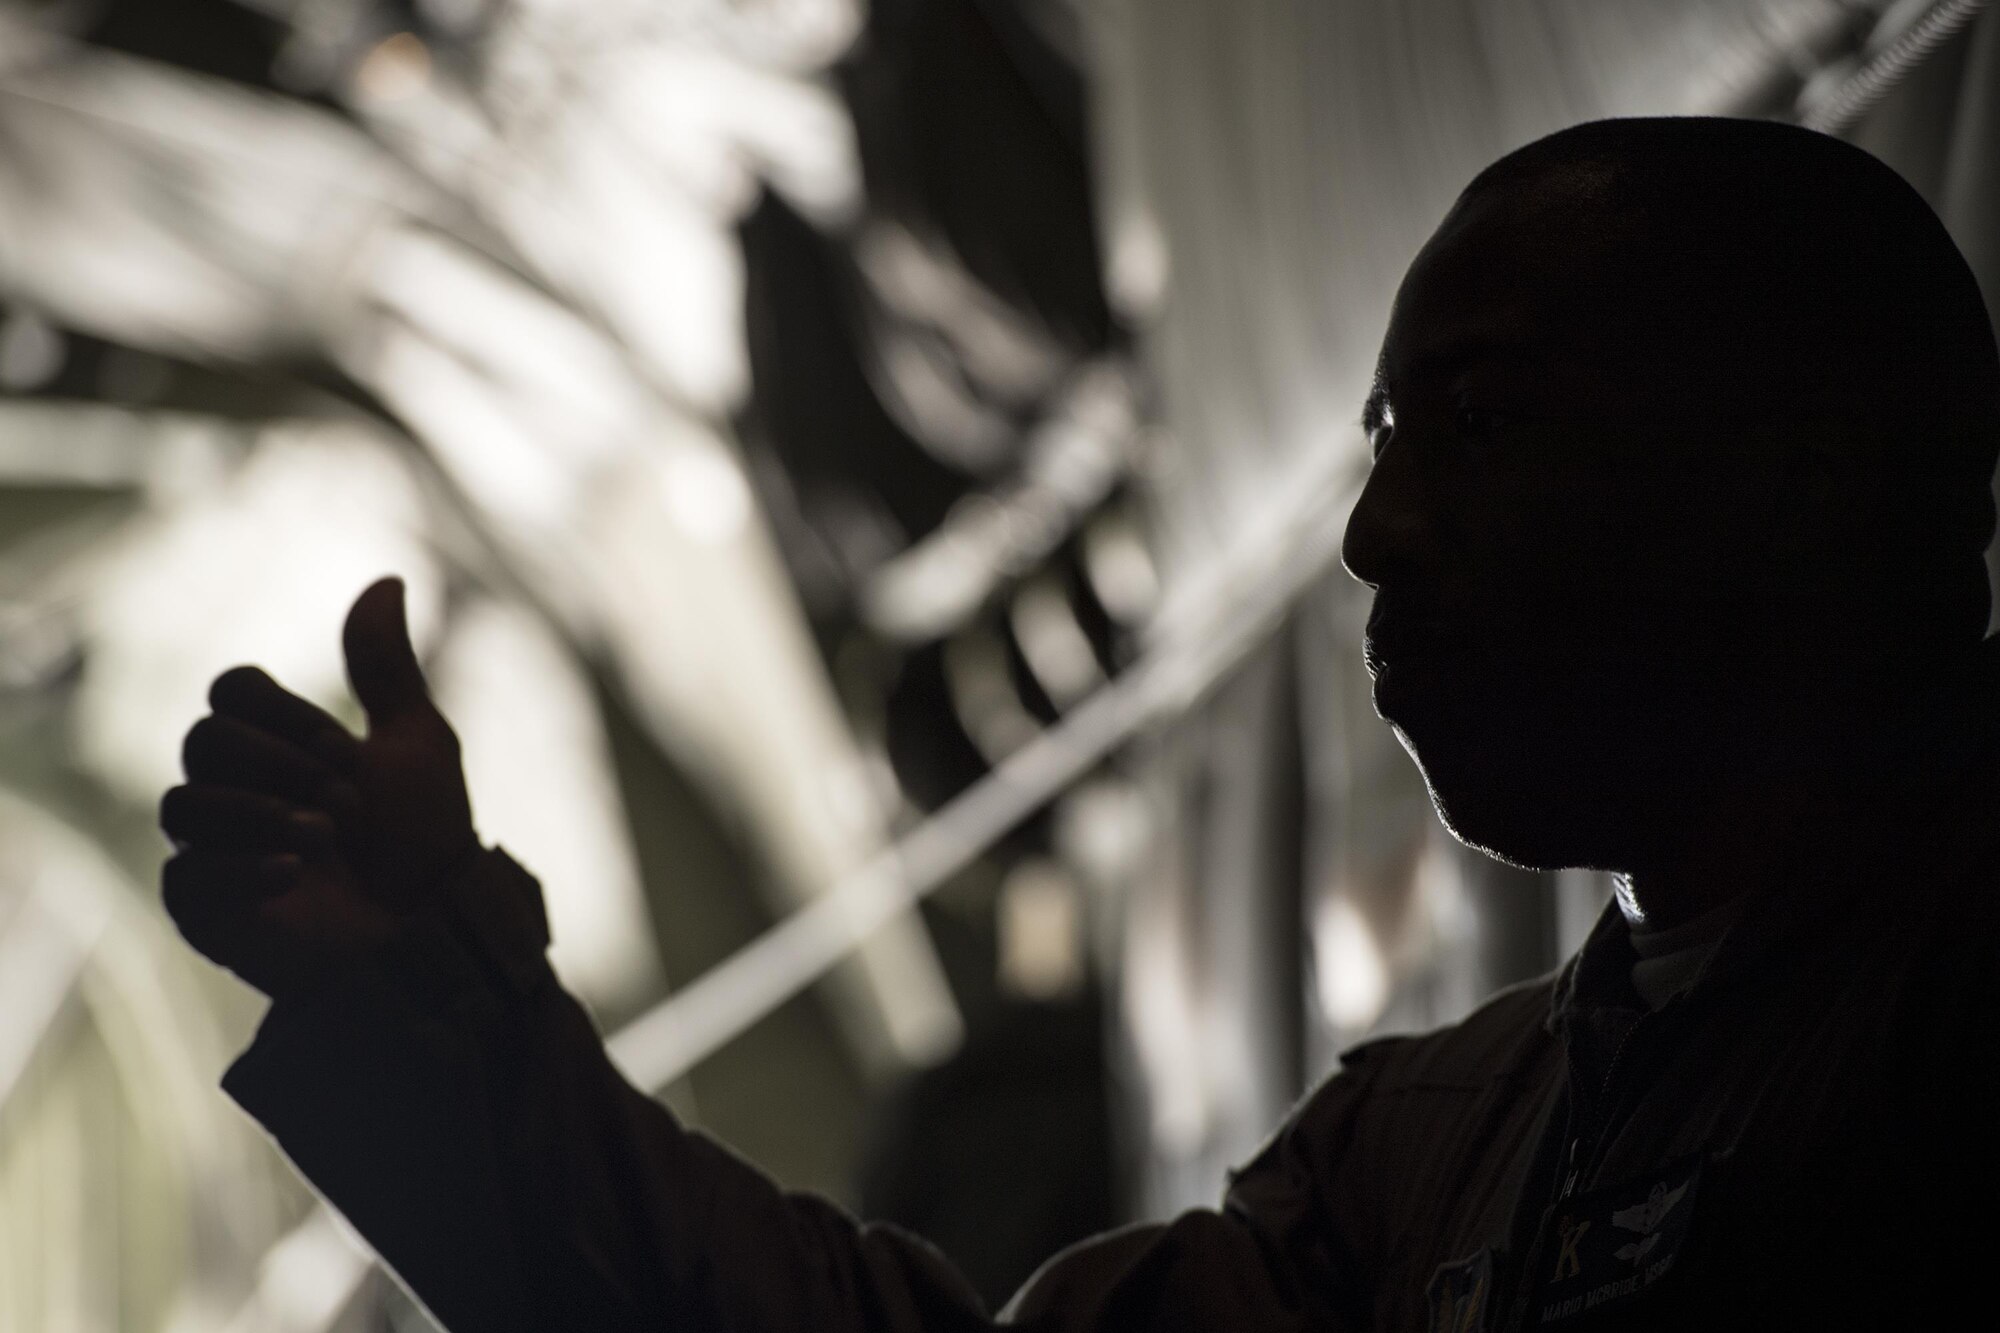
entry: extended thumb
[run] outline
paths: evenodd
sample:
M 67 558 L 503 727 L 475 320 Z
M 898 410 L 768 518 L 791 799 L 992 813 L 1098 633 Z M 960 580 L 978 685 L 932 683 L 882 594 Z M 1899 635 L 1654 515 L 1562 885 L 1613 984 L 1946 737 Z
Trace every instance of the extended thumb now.
M 404 586 L 398 577 L 380 579 L 362 592 L 348 614 L 342 634 L 349 682 L 372 727 L 396 716 L 430 708 L 427 687 L 411 641 L 406 620 Z

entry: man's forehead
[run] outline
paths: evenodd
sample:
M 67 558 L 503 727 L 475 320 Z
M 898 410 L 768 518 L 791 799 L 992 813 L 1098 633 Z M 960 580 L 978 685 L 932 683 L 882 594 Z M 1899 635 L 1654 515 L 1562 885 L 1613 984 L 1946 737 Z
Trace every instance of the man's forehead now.
M 1558 194 L 1496 188 L 1460 198 L 1412 262 L 1404 283 L 1405 292 L 1435 293 L 1440 299 L 1475 304 L 1521 299 L 1552 290 L 1564 291 L 1568 299 L 1590 291 L 1631 261 L 1640 226 L 1632 215 L 1595 197 L 1562 198 Z
M 1534 369 L 1543 366 L 1559 349 L 1543 331 L 1517 322 L 1494 321 L 1406 321 L 1391 328 L 1384 356 L 1385 367 L 1402 379 L 1436 379 L 1473 365 L 1496 365 L 1502 368 Z
M 1553 363 L 1614 365 L 1625 362 L 1645 336 L 1627 296 L 1627 274 L 1621 274 L 1616 244 L 1604 233 L 1559 224 L 1525 227 L 1517 217 L 1474 214 L 1464 219 L 1457 209 L 1412 265 L 1396 298 L 1383 348 L 1384 369 L 1394 376 L 1413 379 L 1477 363 L 1543 368 Z

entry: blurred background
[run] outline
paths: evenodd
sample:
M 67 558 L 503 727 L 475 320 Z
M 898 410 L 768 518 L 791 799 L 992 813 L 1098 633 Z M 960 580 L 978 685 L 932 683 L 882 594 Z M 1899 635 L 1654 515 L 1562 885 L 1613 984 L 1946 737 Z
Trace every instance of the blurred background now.
M 1793 119 L 1854 138 L 1899 168 L 1938 208 L 2000 306 L 2000 16 L 1959 0 L 541 0 L 0 0 L 0 1330 L 339 1331 L 428 1328 L 215 1086 L 262 1006 L 179 944 L 157 907 L 154 808 L 215 672 L 251 660 L 350 718 L 336 645 L 345 604 L 378 573 L 404 574 L 431 679 L 463 737 L 479 825 L 542 877 L 563 978 L 590 1003 L 629 1075 L 780 1178 L 930 1235 L 998 1302 L 1057 1246 L 1117 1222 L 1199 1205 L 1354 1040 L 1445 1021 L 1573 949 L 1605 900 L 1597 876 L 1509 871 L 1443 837 L 1414 770 L 1369 708 L 1358 640 L 1367 597 L 1332 561 L 1365 455 L 1356 418 L 1396 280 L 1460 186 L 1492 157 L 1570 122 L 1623 113 L 1730 113 Z

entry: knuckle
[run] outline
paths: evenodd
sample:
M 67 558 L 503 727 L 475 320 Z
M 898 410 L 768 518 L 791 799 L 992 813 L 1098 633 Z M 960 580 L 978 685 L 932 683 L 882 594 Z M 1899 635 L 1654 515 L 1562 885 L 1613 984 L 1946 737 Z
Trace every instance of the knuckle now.
M 351 761 L 357 746 L 356 738 L 344 728 L 336 724 L 330 723 L 313 732 L 307 747 L 309 752 L 320 759 L 337 763 L 345 763 Z
M 191 775 L 194 769 L 201 766 L 212 751 L 215 742 L 217 721 L 212 714 L 200 719 L 190 727 L 183 740 L 182 749 L 182 768 Z
M 199 899 L 200 879 L 193 869 L 193 860 L 183 852 L 171 858 L 163 866 L 161 884 L 161 901 L 170 918 L 183 927 L 197 915 L 196 908 Z
M 249 665 L 239 665 L 220 673 L 212 682 L 209 693 L 209 701 L 212 707 L 226 707 L 240 702 L 265 679 L 264 674 L 259 668 Z
M 454 728 L 442 712 L 433 705 L 423 711 L 421 736 L 431 747 L 443 753 L 455 755 L 460 751 L 460 740 Z

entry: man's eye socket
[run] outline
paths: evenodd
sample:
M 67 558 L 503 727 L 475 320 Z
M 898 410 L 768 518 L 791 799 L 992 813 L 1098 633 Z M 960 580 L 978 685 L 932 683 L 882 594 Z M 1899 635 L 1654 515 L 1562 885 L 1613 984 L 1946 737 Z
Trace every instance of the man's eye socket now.
M 1457 425 L 1463 433 L 1474 436 L 1485 436 L 1493 433 L 1509 424 L 1509 418 L 1505 414 L 1486 408 L 1470 405 L 1460 405 L 1457 414 Z
M 1368 432 L 1368 441 L 1371 457 L 1378 458 L 1391 440 L 1394 432 L 1393 424 L 1384 423 L 1373 426 Z

